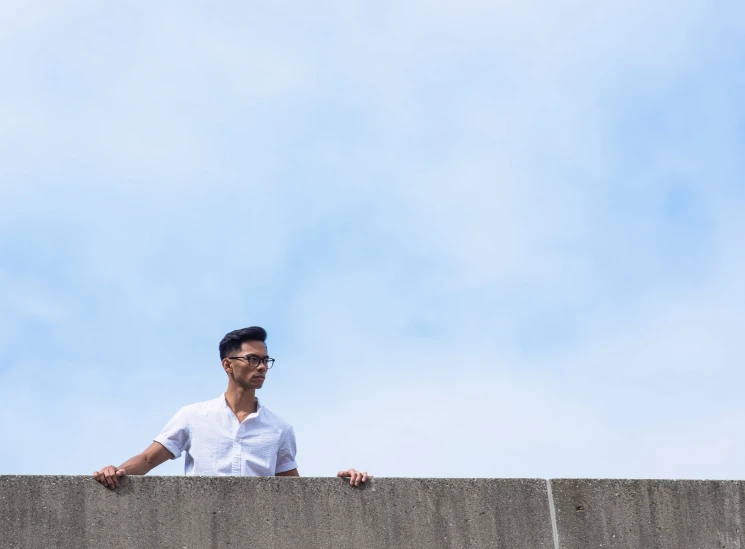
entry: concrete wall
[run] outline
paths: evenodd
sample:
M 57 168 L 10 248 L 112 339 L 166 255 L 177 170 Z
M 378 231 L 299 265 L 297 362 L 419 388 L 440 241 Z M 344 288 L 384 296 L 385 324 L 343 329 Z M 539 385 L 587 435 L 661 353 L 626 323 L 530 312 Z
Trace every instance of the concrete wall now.
M 551 480 L 560 548 L 600 547 L 605 548 L 704 549 L 745 548 L 743 524 L 745 517 L 745 482 L 735 481 L 592 480 Z
M 125 478 L 119 491 L 110 491 L 88 477 L 0 476 L 0 549 L 13 548 L 233 548 L 281 549 L 300 548 L 453 548 L 568 549 L 593 547 L 722 549 L 745 547 L 742 525 L 745 482 L 607 480 L 479 479 L 375 479 L 362 489 L 353 489 L 341 479 L 324 478 L 152 477 Z

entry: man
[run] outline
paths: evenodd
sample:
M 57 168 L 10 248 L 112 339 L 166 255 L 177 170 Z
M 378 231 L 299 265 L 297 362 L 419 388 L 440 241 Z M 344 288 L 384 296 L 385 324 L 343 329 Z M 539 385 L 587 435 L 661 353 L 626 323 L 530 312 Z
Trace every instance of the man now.
M 227 475 L 244 476 L 299 476 L 295 460 L 296 448 L 293 427 L 261 404 L 255 396 L 255 391 L 263 386 L 268 371 L 275 361 L 267 355 L 266 331 L 259 326 L 229 332 L 218 345 L 223 368 L 229 377 L 227 391 L 216 399 L 187 406 L 179 410 L 147 449 L 116 467 L 110 465 L 94 473 L 94 479 L 113 490 L 119 486 L 119 479 L 126 475 L 143 475 L 169 459 L 175 459 L 185 452 L 185 474 L 211 476 Z M 357 486 L 368 479 L 367 473 L 348 469 L 340 472 L 336 476 L 350 479 L 350 485 Z

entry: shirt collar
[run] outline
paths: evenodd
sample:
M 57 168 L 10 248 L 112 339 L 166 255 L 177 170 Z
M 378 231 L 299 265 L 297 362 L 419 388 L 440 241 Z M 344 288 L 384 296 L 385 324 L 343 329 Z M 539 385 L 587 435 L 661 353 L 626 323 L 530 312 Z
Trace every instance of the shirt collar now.
M 222 409 L 227 412 L 228 412 L 232 415 L 234 415 L 233 411 L 230 408 L 227 402 L 226 397 L 224 392 L 221 396 L 215 399 L 222 403 Z M 248 415 L 246 419 L 257 417 L 261 414 L 263 408 L 258 397 L 255 397 L 255 401 L 257 405 L 257 411 Z

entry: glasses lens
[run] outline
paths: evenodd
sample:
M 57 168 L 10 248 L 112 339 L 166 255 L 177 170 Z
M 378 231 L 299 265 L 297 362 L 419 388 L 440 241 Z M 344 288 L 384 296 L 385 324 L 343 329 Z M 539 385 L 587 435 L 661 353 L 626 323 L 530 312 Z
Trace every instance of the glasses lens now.
M 249 356 L 247 360 L 249 365 L 253 368 L 257 367 L 261 358 L 254 356 Z
M 265 361 L 267 368 L 268 369 L 272 368 L 274 364 L 275 360 L 273 358 L 269 358 L 265 360 Z

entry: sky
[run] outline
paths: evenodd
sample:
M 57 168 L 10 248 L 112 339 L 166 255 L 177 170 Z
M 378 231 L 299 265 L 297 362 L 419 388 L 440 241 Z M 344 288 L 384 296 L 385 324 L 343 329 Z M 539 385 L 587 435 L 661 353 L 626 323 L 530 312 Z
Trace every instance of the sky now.
M 739 0 L 483 1 L 117 2 L 33 0 L 0 4 L 0 474 L 87 474 L 143 451 L 180 407 L 219 396 L 228 384 L 216 349 L 225 332 L 252 325 L 264 326 L 275 365 L 258 397 L 295 427 L 299 468 L 303 476 L 332 476 L 350 466 L 383 477 L 480 477 L 745 478 L 743 335 L 745 288 L 745 4 Z M 162 465 L 150 474 L 183 474 L 183 458 Z

